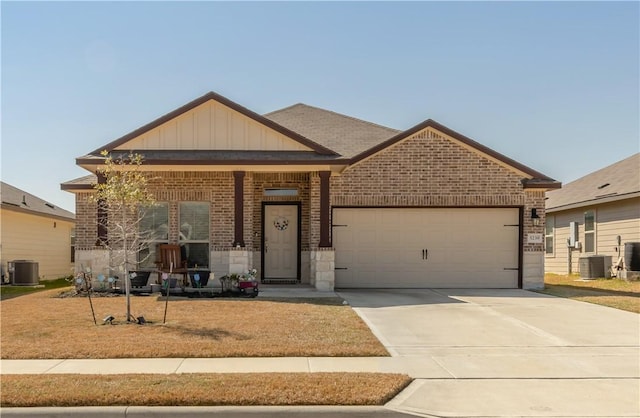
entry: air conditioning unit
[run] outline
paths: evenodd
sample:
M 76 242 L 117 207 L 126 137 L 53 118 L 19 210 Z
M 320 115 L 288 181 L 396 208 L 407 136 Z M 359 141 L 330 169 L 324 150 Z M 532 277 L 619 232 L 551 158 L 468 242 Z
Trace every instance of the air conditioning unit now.
M 584 279 L 592 279 L 610 277 L 611 256 L 597 255 L 585 257 L 579 258 L 579 263 L 580 277 Z
M 624 248 L 624 261 L 626 270 L 631 271 L 640 271 L 640 242 L 626 242 Z

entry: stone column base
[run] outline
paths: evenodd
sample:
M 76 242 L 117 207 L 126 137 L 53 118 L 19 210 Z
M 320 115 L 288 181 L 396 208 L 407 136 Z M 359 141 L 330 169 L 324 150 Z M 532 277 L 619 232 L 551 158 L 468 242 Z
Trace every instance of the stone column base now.
M 310 283 L 315 286 L 316 289 L 322 291 L 333 291 L 335 286 L 335 250 L 332 248 L 319 248 L 310 250 Z
M 523 263 L 523 289 L 540 289 L 544 288 L 544 253 L 539 251 L 534 252 L 524 252 Z
M 250 251 L 243 249 L 233 249 L 229 251 L 229 273 L 232 274 L 234 273 L 241 274 L 245 273 L 251 269 Z
M 97 277 L 98 274 L 103 274 L 108 277 L 110 273 L 110 252 L 105 249 L 92 249 L 90 250 L 76 250 L 75 255 L 75 274 L 77 274 L 88 269 Z

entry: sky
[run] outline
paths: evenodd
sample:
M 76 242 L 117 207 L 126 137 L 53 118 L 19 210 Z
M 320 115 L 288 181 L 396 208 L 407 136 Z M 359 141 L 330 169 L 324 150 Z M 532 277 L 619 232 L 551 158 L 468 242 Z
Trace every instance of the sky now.
M 1 2 L 1 180 L 73 212 L 74 195 L 60 190 L 60 183 L 89 174 L 75 165 L 75 158 L 90 152 L 212 90 L 262 115 L 300 102 L 402 130 L 430 118 L 564 184 L 640 151 L 640 134 L 640 2 L 104 2 Z

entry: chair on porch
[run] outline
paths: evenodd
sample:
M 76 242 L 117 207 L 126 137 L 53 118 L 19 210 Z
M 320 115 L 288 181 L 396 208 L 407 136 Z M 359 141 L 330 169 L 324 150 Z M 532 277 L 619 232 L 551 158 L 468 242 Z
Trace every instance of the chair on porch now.
M 158 283 L 163 284 L 161 279 L 162 273 L 173 274 L 182 274 L 183 278 L 182 285 L 184 287 L 188 286 L 189 282 L 189 276 L 187 266 L 187 261 L 182 260 L 180 245 L 168 244 L 160 244 L 158 249 L 159 255 L 159 261 L 157 262 L 158 268 Z

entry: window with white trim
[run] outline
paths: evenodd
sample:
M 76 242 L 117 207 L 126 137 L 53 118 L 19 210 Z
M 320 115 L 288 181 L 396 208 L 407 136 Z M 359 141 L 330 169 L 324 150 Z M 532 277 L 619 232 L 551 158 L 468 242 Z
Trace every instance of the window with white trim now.
M 595 252 L 595 210 L 589 210 L 584 213 L 584 249 L 585 253 L 591 253 Z
M 554 229 L 555 217 L 547 214 L 545 222 L 545 253 L 548 255 L 554 255 Z
M 169 206 L 167 202 L 159 202 L 150 207 L 143 209 L 144 213 L 139 224 L 140 235 L 145 242 L 145 246 L 138 254 L 138 261 L 140 269 L 149 269 L 155 267 L 156 258 L 156 251 L 159 244 L 168 244 L 169 222 Z
M 200 267 L 209 268 L 209 242 L 210 204 L 207 202 L 179 202 L 179 221 L 178 225 L 179 233 L 179 245 L 181 246 L 182 258 L 187 261 L 187 267 L 192 268 Z

